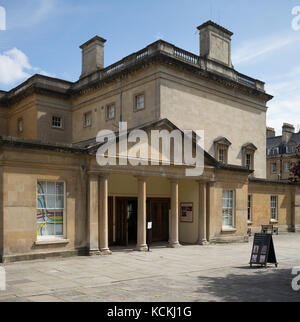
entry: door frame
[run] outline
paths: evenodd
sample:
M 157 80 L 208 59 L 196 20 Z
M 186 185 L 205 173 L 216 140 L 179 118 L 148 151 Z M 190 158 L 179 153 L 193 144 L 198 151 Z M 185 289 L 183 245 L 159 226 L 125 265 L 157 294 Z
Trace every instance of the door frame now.
M 169 207 L 169 211 L 170 211 L 171 207 L 171 198 L 155 197 L 150 197 L 148 198 L 147 199 L 147 208 L 146 206 L 147 212 L 147 222 L 149 222 L 151 218 L 151 202 L 166 203 L 167 203 Z M 168 213 L 168 219 L 167 217 L 168 223 L 168 231 L 167 234 L 169 239 L 169 233 L 170 233 L 169 229 L 169 212 Z M 162 226 L 162 221 L 161 224 Z
M 116 240 L 115 244 L 119 246 L 128 246 L 129 241 L 128 240 L 128 222 L 127 217 L 128 216 L 124 215 L 124 209 L 122 214 L 120 214 L 119 209 L 120 202 L 125 202 L 125 205 L 129 206 L 128 205 L 128 201 L 134 201 L 138 202 L 138 198 L 136 197 L 115 197 L 115 232 Z

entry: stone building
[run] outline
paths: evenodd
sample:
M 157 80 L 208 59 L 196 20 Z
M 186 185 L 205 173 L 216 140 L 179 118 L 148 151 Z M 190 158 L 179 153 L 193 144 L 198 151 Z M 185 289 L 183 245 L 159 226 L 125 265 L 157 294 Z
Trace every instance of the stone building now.
M 294 163 L 299 162 L 300 152 L 300 132 L 296 133 L 294 126 L 290 124 L 284 123 L 282 127 L 282 136 L 276 136 L 274 128 L 267 128 L 267 178 L 271 180 L 277 180 L 288 181 L 291 176 L 290 170 Z
M 152 222 L 152 238 L 154 242 L 164 242 L 172 248 L 188 243 L 247 241 L 247 229 L 259 230 L 261 224 L 276 223 L 282 231 L 297 231 L 300 227 L 300 190 L 297 185 L 266 181 L 266 120 L 267 102 L 273 98 L 264 91 L 264 83 L 235 71 L 231 61 L 231 31 L 209 21 L 198 27 L 200 38 L 200 54 L 195 55 L 164 41 L 160 40 L 108 67 L 104 67 L 104 47 L 106 40 L 97 36 L 82 45 L 82 72 L 78 81 L 72 82 L 39 75 L 35 75 L 11 91 L 0 93 L 0 256 L 3 262 L 57 255 L 88 254 L 110 254 L 113 245 L 130 246 L 141 251 L 146 249 L 146 222 Z M 120 154 L 116 156 L 116 165 L 99 165 L 96 161 L 96 152 L 100 145 L 96 139 L 97 133 L 104 129 L 117 132 L 120 121 L 127 122 L 128 129 L 161 130 L 204 130 L 204 171 L 202 175 L 186 177 L 190 164 L 172 162 L 166 166 L 160 158 L 157 165 L 145 164 L 136 166 L 122 165 Z

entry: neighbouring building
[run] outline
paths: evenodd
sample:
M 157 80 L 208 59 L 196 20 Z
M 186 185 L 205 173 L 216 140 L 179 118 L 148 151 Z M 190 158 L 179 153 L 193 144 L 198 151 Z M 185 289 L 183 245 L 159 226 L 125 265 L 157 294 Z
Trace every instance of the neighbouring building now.
M 264 83 L 234 70 L 231 59 L 231 31 L 209 21 L 198 27 L 200 34 L 200 54 L 196 55 L 160 40 L 108 67 L 104 67 L 104 47 L 106 40 L 97 36 L 82 45 L 82 72 L 78 81 L 74 82 L 38 75 L 33 76 L 19 86 L 7 92 L 0 91 L 0 256 L 3 262 L 58 255 L 87 254 L 110 254 L 113 245 L 133 245 L 134 250 L 146 250 L 146 222 L 152 222 L 152 240 L 167 243 L 171 247 L 177 247 L 181 244 L 248 241 L 247 229 L 258 230 L 262 224 L 276 223 L 282 231 L 300 231 L 300 189 L 298 185 L 274 182 L 266 179 L 266 122 L 267 102 L 273 98 L 265 92 Z M 99 166 L 96 160 L 96 152 L 100 145 L 96 139 L 98 131 L 105 129 L 117 132 L 120 120 L 128 123 L 128 129 L 161 130 L 204 130 L 205 167 L 202 176 L 186 177 L 186 170 L 191 166 L 172 162 L 166 166 L 160 158 L 157 165 L 123 166 L 120 153 L 115 166 Z
M 296 133 L 294 126 L 290 124 L 284 123 L 282 127 L 282 136 L 276 136 L 274 128 L 267 128 L 267 178 L 271 180 L 277 180 L 288 181 L 291 177 L 291 168 L 295 163 L 299 161 L 300 153 L 300 132 Z

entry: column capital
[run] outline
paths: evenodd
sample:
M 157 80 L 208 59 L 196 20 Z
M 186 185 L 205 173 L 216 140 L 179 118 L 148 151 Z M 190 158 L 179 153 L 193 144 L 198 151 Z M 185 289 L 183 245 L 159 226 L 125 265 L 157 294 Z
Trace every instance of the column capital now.
M 172 183 L 174 183 L 179 184 L 179 180 L 181 179 L 177 178 L 168 178 L 168 180 Z
M 147 181 L 148 177 L 149 176 L 138 175 L 134 177 L 139 181 L 143 181 L 143 182 Z
M 89 180 L 96 181 L 98 180 L 98 176 L 95 174 L 91 174 L 93 173 L 89 174 L 88 175 Z
M 98 176 L 99 178 L 108 179 L 108 178 L 110 174 L 108 173 L 102 173 L 98 174 Z

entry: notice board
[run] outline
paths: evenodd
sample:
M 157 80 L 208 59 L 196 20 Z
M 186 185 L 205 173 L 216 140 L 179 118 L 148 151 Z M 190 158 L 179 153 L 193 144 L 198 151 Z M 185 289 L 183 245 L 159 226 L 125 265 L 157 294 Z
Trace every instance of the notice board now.
M 270 263 L 275 264 L 276 268 L 278 265 L 275 252 L 273 240 L 273 236 L 270 234 L 258 234 L 258 233 L 254 235 L 254 239 L 252 252 L 250 262 L 250 266 L 255 265 L 259 265 L 267 267 L 267 264 Z

